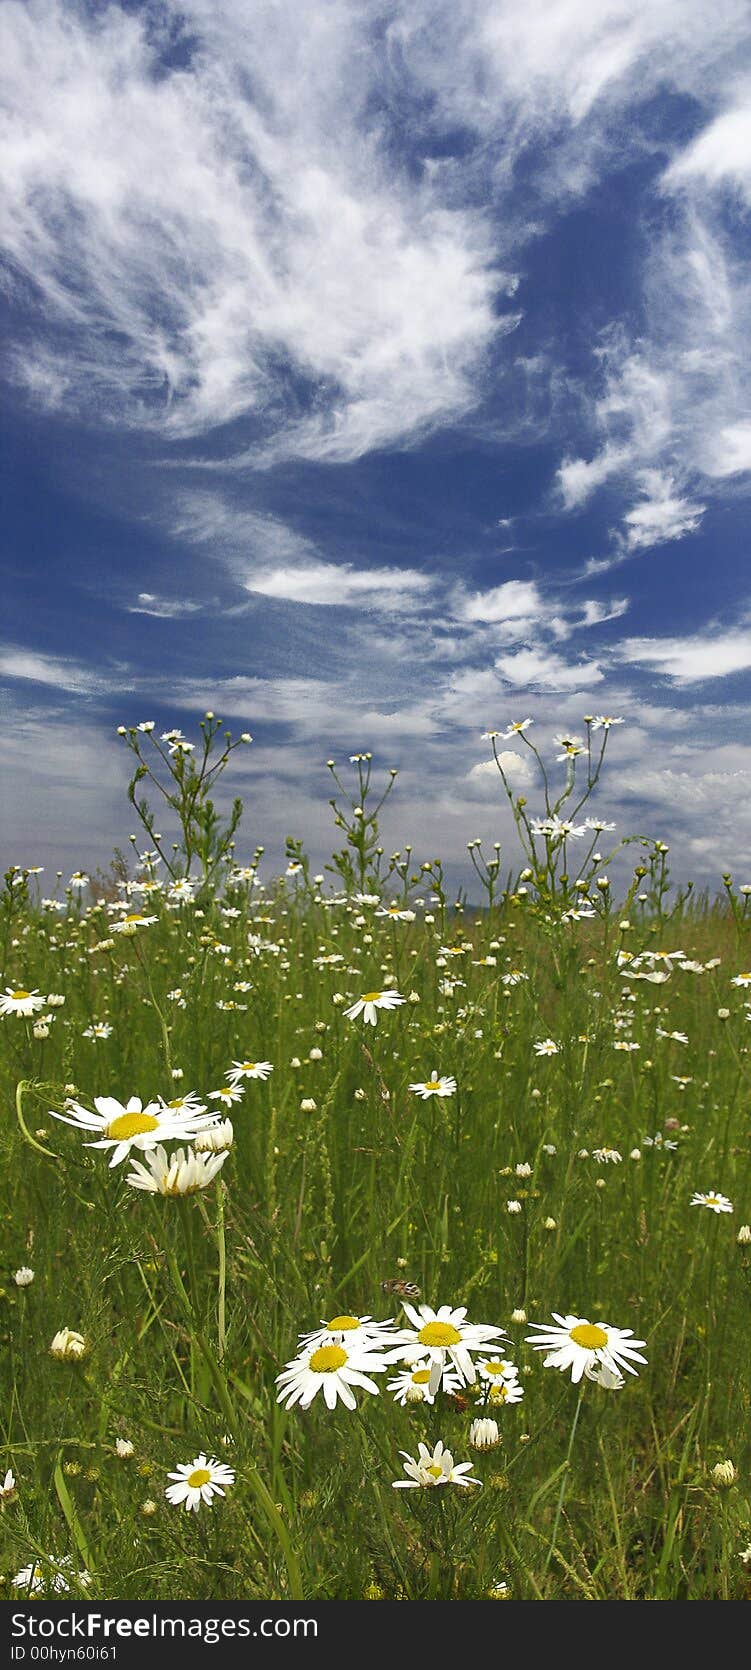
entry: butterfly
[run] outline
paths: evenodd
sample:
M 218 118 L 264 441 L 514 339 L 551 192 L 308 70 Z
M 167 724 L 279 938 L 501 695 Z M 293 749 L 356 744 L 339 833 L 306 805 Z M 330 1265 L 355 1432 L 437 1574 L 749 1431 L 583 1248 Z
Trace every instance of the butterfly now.
M 415 1283 L 397 1278 L 383 1280 L 380 1285 L 383 1292 L 397 1296 L 401 1298 L 416 1299 L 420 1297 L 421 1290 Z

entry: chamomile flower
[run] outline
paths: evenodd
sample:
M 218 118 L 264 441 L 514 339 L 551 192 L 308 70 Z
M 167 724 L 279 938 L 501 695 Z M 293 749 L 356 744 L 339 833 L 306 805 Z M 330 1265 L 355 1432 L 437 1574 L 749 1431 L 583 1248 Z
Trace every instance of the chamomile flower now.
M 733 1203 L 725 1196 L 714 1190 L 707 1193 L 695 1192 L 690 1202 L 691 1206 L 702 1206 L 718 1215 L 733 1212 Z
M 389 1352 L 389 1361 L 403 1360 L 405 1347 L 422 1349 L 431 1361 L 431 1392 L 437 1390 L 448 1359 L 453 1364 L 463 1384 L 473 1384 L 476 1378 L 476 1370 L 472 1354 L 492 1346 L 495 1340 L 504 1337 L 502 1329 L 493 1325 L 471 1324 L 466 1321 L 466 1307 L 453 1308 L 445 1304 L 436 1311 L 427 1305 L 415 1307 L 403 1300 L 403 1308 L 413 1327 L 399 1331 L 395 1348 Z
M 450 1395 L 459 1390 L 463 1382 L 453 1369 L 445 1369 L 442 1380 L 436 1390 L 431 1390 L 431 1360 L 427 1358 L 420 1358 L 415 1362 L 407 1365 L 387 1382 L 387 1390 L 393 1393 L 394 1401 L 403 1407 L 420 1402 L 433 1405 L 438 1389 Z
M 417 1094 L 424 1100 L 437 1096 L 443 1098 L 455 1095 L 457 1088 L 457 1084 L 455 1078 L 451 1076 L 439 1076 L 435 1068 L 426 1082 L 416 1082 L 409 1085 L 409 1090 Z
M 538 1331 L 535 1335 L 527 1336 L 527 1340 L 535 1349 L 547 1351 L 543 1366 L 557 1368 L 562 1371 L 571 1370 L 572 1383 L 579 1384 L 586 1370 L 601 1364 L 617 1376 L 622 1368 L 634 1376 L 638 1372 L 633 1366 L 633 1362 L 646 1363 L 638 1348 L 647 1342 L 633 1338 L 633 1330 L 623 1330 L 601 1322 L 595 1324 L 574 1315 L 553 1314 L 556 1325 L 532 1324 Z
M 208 1100 L 214 1100 L 224 1107 L 230 1107 L 243 1099 L 245 1093 L 241 1080 L 232 1084 L 228 1084 L 208 1093 Z
M 113 1029 L 111 1023 L 101 1022 L 94 1022 L 82 1032 L 82 1036 L 93 1041 L 106 1040 L 112 1035 Z
M 339 1398 L 350 1411 L 356 1407 L 353 1386 L 377 1396 L 379 1388 L 370 1376 L 385 1370 L 387 1360 L 369 1343 L 353 1349 L 344 1343 L 345 1336 L 339 1332 L 336 1338 L 314 1348 L 305 1348 L 275 1379 L 280 1389 L 276 1400 L 289 1408 L 297 1404 L 303 1409 L 307 1409 L 321 1390 L 327 1407 L 333 1411 Z
M 593 1150 L 593 1158 L 600 1164 L 617 1164 L 622 1163 L 622 1156 L 619 1151 L 607 1145 L 604 1145 L 599 1148 Z
M 138 930 L 145 928 L 154 924 L 159 919 L 154 915 L 149 915 L 139 912 L 132 912 L 126 914 L 116 921 L 111 921 L 111 932 L 131 936 L 135 935 Z
M 524 1388 L 517 1379 L 499 1379 L 491 1383 L 488 1393 L 488 1403 L 495 1407 L 501 1407 L 507 1404 L 512 1405 L 521 1401 L 524 1396 Z
M 127 1184 L 134 1188 L 168 1197 L 178 1197 L 202 1191 L 211 1183 L 223 1166 L 228 1154 L 227 1147 L 218 1153 L 199 1153 L 190 1148 L 178 1148 L 169 1155 L 163 1147 L 159 1146 L 146 1154 L 146 1164 L 132 1160 L 133 1170 L 126 1178 Z
M 227 1073 L 228 1083 L 234 1087 L 246 1080 L 260 1080 L 265 1081 L 273 1071 L 273 1064 L 266 1061 L 258 1061 L 244 1060 L 242 1061 L 233 1061 L 231 1069 Z
M 226 1488 L 234 1484 L 235 1474 L 233 1469 L 213 1458 L 209 1458 L 203 1452 L 190 1464 L 179 1464 L 175 1471 L 169 1473 L 168 1477 L 176 1482 L 165 1488 L 165 1496 L 172 1505 L 184 1506 L 185 1510 L 197 1512 L 202 1503 L 210 1507 L 214 1496 L 224 1497 Z
M 51 1593 L 70 1593 L 70 1578 L 76 1579 L 81 1587 L 87 1588 L 91 1580 L 89 1572 L 85 1571 L 74 1574 L 72 1567 L 72 1561 L 68 1555 L 58 1559 L 48 1556 L 43 1561 L 37 1560 L 24 1567 L 11 1579 L 12 1585 L 15 1589 L 28 1595 Z
M 482 1483 L 471 1475 L 472 1462 L 455 1464 L 452 1453 L 445 1448 L 442 1440 L 438 1440 L 432 1451 L 422 1441 L 418 1445 L 418 1455 L 415 1460 L 405 1451 L 398 1452 L 404 1459 L 404 1472 L 408 1475 L 406 1479 L 393 1481 L 393 1488 L 408 1489 L 443 1486 L 451 1483 L 466 1487 Z
M 357 1316 L 343 1312 L 328 1320 L 323 1318 L 320 1328 L 300 1336 L 299 1347 L 301 1351 L 307 1350 L 314 1351 L 320 1346 L 341 1340 L 349 1351 L 374 1350 L 382 1347 L 386 1340 L 393 1340 L 393 1320 L 377 1321 L 370 1316 Z
M 0 1015 L 5 1016 L 16 1015 L 22 1017 L 31 1016 L 45 1007 L 45 1000 L 36 989 L 13 988 L 7 986 L 4 995 L 0 995 Z
M 11 1469 L 8 1469 L 4 1478 L 0 1483 L 0 1501 L 9 1500 L 16 1492 L 16 1481 Z
M 480 1377 L 491 1385 L 515 1382 L 518 1378 L 519 1371 L 516 1365 L 511 1361 L 498 1357 L 494 1357 L 485 1361 L 478 1362 L 477 1366 Z
M 346 1018 L 355 1019 L 362 1014 L 364 1023 L 373 1026 L 377 1026 L 377 1010 L 393 1010 L 405 1002 L 404 997 L 390 989 L 367 992 L 348 1008 L 343 1011 Z
M 131 1097 L 125 1106 L 112 1097 L 96 1097 L 94 1101 L 96 1112 L 91 1112 L 74 1101 L 66 1102 L 67 1114 L 49 1110 L 51 1116 L 84 1132 L 98 1135 L 98 1140 L 87 1143 L 88 1147 L 112 1150 L 110 1167 L 114 1167 L 129 1155 L 133 1148 L 143 1151 L 152 1150 L 166 1140 L 190 1140 L 213 1121 L 201 1106 L 201 1111 L 174 1110 L 159 1102 L 148 1102 L 144 1108 L 139 1097 Z
M 234 1140 L 234 1130 L 231 1120 L 225 1119 L 204 1128 L 194 1139 L 194 1150 L 196 1154 L 222 1153 L 232 1147 Z
M 50 1354 L 57 1359 L 63 1361 L 79 1361 L 87 1352 L 87 1343 L 84 1336 L 78 1332 L 65 1326 L 55 1334 L 49 1348 Z
M 534 1044 L 534 1052 L 539 1057 L 551 1056 L 559 1053 L 559 1046 L 553 1039 L 547 1038 Z

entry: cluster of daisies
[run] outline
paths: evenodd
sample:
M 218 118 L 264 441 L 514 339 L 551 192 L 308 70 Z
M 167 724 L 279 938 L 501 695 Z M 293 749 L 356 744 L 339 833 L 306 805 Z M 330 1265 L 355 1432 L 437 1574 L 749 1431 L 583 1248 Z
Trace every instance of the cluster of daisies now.
M 349 1411 L 356 1407 L 356 1391 L 379 1395 L 376 1377 L 399 1365 L 386 1386 L 400 1406 L 434 1403 L 440 1391 L 453 1398 L 466 1387 L 476 1388 L 476 1402 L 488 1410 L 520 1402 L 524 1394 L 516 1365 L 500 1354 L 507 1337 L 498 1326 L 467 1321 L 466 1307 L 412 1305 L 404 1300 L 403 1307 L 409 1326 L 397 1327 L 394 1320 L 344 1314 L 323 1321 L 321 1327 L 299 1338 L 297 1354 L 277 1376 L 278 1402 L 289 1408 L 308 1409 L 320 1392 L 329 1411 L 341 1401 Z M 645 1341 L 634 1338 L 633 1331 L 554 1312 L 554 1325 L 532 1324 L 536 1332 L 527 1338 L 536 1350 L 545 1351 L 544 1365 L 568 1371 L 576 1385 L 585 1377 L 607 1390 L 620 1390 L 626 1382 L 622 1370 L 635 1376 L 635 1364 L 647 1361 L 640 1351 Z M 403 1452 L 405 1479 L 393 1482 L 395 1488 L 430 1487 L 451 1482 L 465 1486 L 482 1482 L 471 1477 L 471 1463 L 456 1464 L 441 1440 L 431 1450 L 421 1441 L 416 1459 Z M 468 1441 L 475 1450 L 490 1449 L 501 1440 L 496 1421 L 486 1414 L 472 1421 Z
M 217 1106 L 210 1110 L 192 1090 L 167 1102 L 161 1098 L 145 1103 L 134 1095 L 125 1104 L 111 1096 L 95 1097 L 93 1111 L 69 1097 L 64 1104 L 64 1111 L 50 1110 L 50 1115 L 91 1137 L 85 1146 L 109 1152 L 111 1169 L 127 1159 L 133 1167 L 125 1179 L 130 1187 L 165 1196 L 182 1196 L 205 1189 L 220 1172 L 235 1138 L 232 1122 L 223 1116 L 223 1110 L 242 1100 L 248 1080 L 266 1080 L 273 1069 L 270 1062 L 244 1060 L 233 1062 L 225 1085 L 207 1095 Z M 185 1142 L 186 1146 L 168 1152 L 165 1143 Z M 134 1150 L 144 1155 L 143 1161 L 134 1157 Z

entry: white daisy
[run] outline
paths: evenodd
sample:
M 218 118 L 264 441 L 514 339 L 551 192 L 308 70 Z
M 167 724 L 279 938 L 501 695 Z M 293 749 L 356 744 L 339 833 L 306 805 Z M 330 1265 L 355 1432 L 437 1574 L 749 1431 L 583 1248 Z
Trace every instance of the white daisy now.
M 454 1095 L 457 1089 L 457 1083 L 454 1077 L 450 1076 L 439 1077 L 437 1070 L 434 1069 L 429 1079 L 424 1082 L 416 1082 L 409 1085 L 409 1090 L 419 1095 L 421 1099 L 426 1100 L 433 1096 L 446 1097 Z
M 0 1015 L 7 1016 L 11 1015 L 30 1016 L 44 1008 L 45 1000 L 36 989 L 30 991 L 26 989 L 6 987 L 5 994 L 0 996 Z
M 127 1184 L 135 1188 L 167 1197 L 176 1197 L 199 1192 L 210 1184 L 221 1169 L 227 1157 L 228 1149 L 212 1154 L 197 1153 L 192 1149 L 177 1148 L 169 1156 L 163 1146 L 147 1152 L 145 1165 L 137 1160 L 132 1161 L 133 1170 L 126 1178 Z
M 532 1324 L 539 1332 L 526 1338 L 536 1349 L 548 1352 L 543 1364 L 564 1371 L 570 1368 L 573 1383 L 578 1384 L 587 1369 L 602 1364 L 613 1374 L 619 1375 L 621 1368 L 634 1375 L 638 1372 L 632 1365 L 632 1360 L 641 1363 L 647 1362 L 638 1349 L 645 1341 L 633 1338 L 633 1330 L 622 1330 L 603 1323 L 593 1323 L 573 1315 L 563 1316 L 553 1312 L 556 1326 Z
M 466 1307 L 453 1308 L 445 1304 L 436 1311 L 426 1305 L 415 1307 L 403 1300 L 403 1308 L 413 1327 L 398 1331 L 396 1348 L 389 1352 L 388 1361 L 404 1360 L 404 1346 L 411 1348 L 420 1347 L 430 1359 L 432 1365 L 430 1387 L 432 1394 L 437 1390 L 448 1358 L 452 1362 L 463 1384 L 474 1384 L 476 1372 L 471 1353 L 493 1345 L 494 1340 L 504 1337 L 503 1330 L 496 1326 L 466 1323 Z
M 362 1013 L 365 1024 L 377 1026 L 377 1010 L 392 1010 L 407 1001 L 394 990 L 387 989 L 382 991 L 372 991 L 364 994 L 352 1005 L 343 1011 L 346 1018 L 355 1019 Z
M 221 1120 L 198 1133 L 194 1140 L 194 1149 L 197 1154 L 210 1153 L 220 1153 L 231 1148 L 234 1141 L 234 1129 L 230 1119 Z
M 222 1106 L 229 1107 L 241 1101 L 245 1093 L 241 1081 L 237 1081 L 233 1084 L 228 1084 L 208 1094 L 208 1100 L 217 1100 Z
M 149 915 L 139 912 L 133 912 L 123 915 L 119 920 L 110 922 L 111 932 L 132 936 L 140 929 L 154 924 L 159 919 L 154 915 Z
M 453 1454 L 444 1448 L 443 1440 L 438 1440 L 432 1452 L 422 1441 L 418 1445 L 418 1457 L 414 1460 L 407 1452 L 399 1451 L 404 1460 L 404 1471 L 408 1476 L 406 1480 L 393 1481 L 393 1488 L 409 1489 L 440 1486 L 452 1483 L 462 1486 L 480 1485 L 481 1481 L 471 1476 L 471 1461 L 454 1465 Z
M 514 1382 L 518 1379 L 519 1369 L 513 1362 L 498 1357 L 494 1357 L 489 1360 L 478 1362 L 477 1367 L 481 1378 L 492 1385 L 509 1382 Z
M 534 1044 L 534 1052 L 539 1057 L 551 1056 L 555 1054 L 559 1053 L 559 1046 L 553 1039 L 548 1038 Z
M 620 1152 L 613 1148 L 607 1145 L 603 1146 L 593 1151 L 593 1157 L 599 1164 L 606 1164 L 610 1163 L 617 1164 L 622 1162 L 622 1156 Z
M 207 1458 L 203 1451 L 191 1464 L 178 1464 L 176 1471 L 168 1473 L 168 1478 L 177 1481 L 166 1488 L 165 1495 L 170 1503 L 176 1506 L 183 1505 L 186 1511 L 197 1511 L 202 1503 L 210 1506 L 214 1495 L 225 1496 L 225 1489 L 234 1483 L 235 1473 L 230 1467 L 212 1458 Z
M 71 1360 L 78 1361 L 84 1356 L 87 1350 L 87 1343 L 84 1336 L 78 1332 L 65 1326 L 55 1334 L 49 1348 L 50 1354 L 58 1360 Z
M 433 1405 L 438 1389 L 450 1395 L 459 1390 L 463 1383 L 459 1375 L 452 1369 L 444 1370 L 442 1380 L 438 1388 L 431 1390 L 431 1374 L 432 1364 L 430 1358 L 422 1358 L 400 1370 L 395 1377 L 387 1382 L 387 1390 L 393 1393 L 395 1401 L 403 1407 L 408 1404 L 423 1402 Z
M 393 1321 L 389 1319 L 381 1322 L 375 1320 L 370 1316 L 356 1316 L 343 1312 L 329 1320 L 323 1319 L 319 1329 L 300 1336 L 299 1349 L 312 1351 L 325 1344 L 343 1342 L 349 1351 L 380 1349 L 386 1340 L 393 1340 Z
M 173 1110 L 160 1102 L 149 1102 L 144 1109 L 140 1098 L 132 1096 L 125 1107 L 113 1097 L 96 1097 L 94 1101 L 97 1112 L 93 1113 L 73 1101 L 65 1103 L 70 1113 L 64 1114 L 49 1110 L 51 1116 L 80 1130 L 98 1134 L 99 1140 L 87 1143 L 88 1147 L 113 1150 L 109 1167 L 114 1167 L 130 1154 L 132 1147 L 142 1151 L 151 1150 L 166 1140 L 190 1140 L 212 1122 L 212 1116 L 202 1111 Z
M 226 1075 L 230 1085 L 235 1087 L 245 1080 L 260 1080 L 265 1081 L 273 1071 L 273 1064 L 266 1061 L 245 1061 L 233 1061 L 232 1066 Z
M 518 1403 L 524 1398 L 524 1388 L 517 1379 L 508 1379 L 498 1378 L 491 1383 L 488 1393 L 488 1402 L 495 1407 Z
M 336 1339 L 312 1349 L 306 1348 L 275 1378 L 280 1390 L 276 1401 L 290 1408 L 299 1403 L 301 1409 L 307 1409 L 321 1389 L 328 1409 L 333 1410 L 339 1398 L 350 1411 L 357 1406 L 352 1387 L 359 1387 L 377 1396 L 379 1388 L 369 1375 L 386 1370 L 386 1360 L 367 1344 L 353 1350 L 343 1343 L 344 1335 L 338 1334 Z
M 8 1469 L 4 1479 L 0 1484 L 0 1500 L 6 1500 L 12 1497 L 16 1491 L 16 1481 L 11 1470 Z
M 717 1214 L 732 1213 L 734 1209 L 730 1200 L 725 1196 L 715 1191 L 711 1191 L 707 1193 L 696 1192 L 689 1203 L 693 1206 L 701 1206 L 713 1211 Z

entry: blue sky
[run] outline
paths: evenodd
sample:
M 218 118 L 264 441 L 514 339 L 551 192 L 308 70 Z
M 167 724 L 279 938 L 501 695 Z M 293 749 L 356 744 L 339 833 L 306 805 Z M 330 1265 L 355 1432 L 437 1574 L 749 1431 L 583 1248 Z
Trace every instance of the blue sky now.
M 98 4 L 5 0 L 2 23 L 3 474 L 2 767 L 1 860 L 59 868 L 102 864 L 129 833 L 126 758 L 114 730 L 146 718 L 192 731 L 206 707 L 255 737 L 241 764 L 248 849 L 261 840 L 278 864 L 286 832 L 304 834 L 318 863 L 330 847 L 327 760 L 365 748 L 400 773 L 386 840 L 445 855 L 457 876 L 470 837 L 511 838 L 481 732 L 532 715 L 541 747 L 587 712 L 623 715 L 598 807 L 620 826 L 670 840 L 679 873 L 710 881 L 745 864 L 751 833 L 751 600 L 745 575 L 747 495 L 751 463 L 749 217 L 751 206 L 751 28 L 746 0 L 418 0 L 198 0 Z M 524 762 L 510 768 L 535 801 Z

